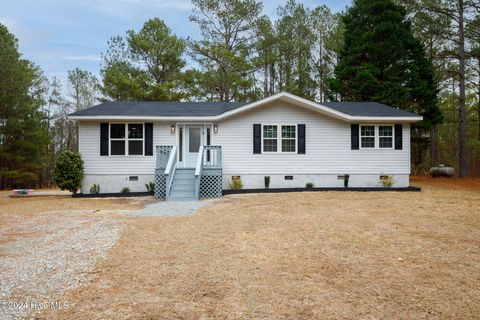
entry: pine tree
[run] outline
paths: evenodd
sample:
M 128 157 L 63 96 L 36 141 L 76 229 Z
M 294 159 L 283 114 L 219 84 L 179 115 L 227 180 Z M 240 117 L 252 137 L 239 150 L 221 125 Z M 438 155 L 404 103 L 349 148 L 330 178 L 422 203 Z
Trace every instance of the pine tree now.
M 423 46 L 413 35 L 410 23 L 406 18 L 406 13 L 403 7 L 397 5 L 390 0 L 355 0 L 353 5 L 342 19 L 345 25 L 344 45 L 341 51 L 338 64 L 335 69 L 335 78 L 329 80 L 329 87 L 332 93 L 338 93 L 343 101 L 377 101 L 401 109 L 417 113 L 423 116 L 424 120 L 415 127 L 428 130 L 434 125 L 442 121 L 442 115 L 438 106 L 437 95 L 438 91 L 434 78 L 434 73 L 431 61 L 427 59 Z
M 118 36 L 112 38 L 109 42 L 109 49 L 103 57 L 103 66 L 102 70 L 103 82 L 103 93 L 108 97 L 115 100 L 177 101 L 185 97 L 185 93 L 178 90 L 182 85 L 182 68 L 186 65 L 182 55 L 185 49 L 185 41 L 175 36 L 162 20 L 155 18 L 145 22 L 141 30 L 137 32 L 128 30 L 126 39 Z
M 190 45 L 192 57 L 201 67 L 203 74 L 199 79 L 201 88 L 205 90 L 206 95 L 215 95 L 219 101 L 250 101 L 258 98 L 254 86 L 254 71 L 253 54 L 254 44 L 252 37 L 255 27 L 258 22 L 262 6 L 260 2 L 253 0 L 191 0 L 194 7 L 193 13 L 190 17 L 190 21 L 197 23 L 203 36 L 201 41 L 192 41 Z
M 40 69 L 29 61 L 21 58 L 18 48 L 17 39 L 10 33 L 6 27 L 0 24 L 0 71 L 0 119 L 0 188 L 32 186 L 36 183 L 44 165 L 45 155 L 47 148 L 48 130 L 46 116 L 42 111 L 44 89 L 44 79 Z

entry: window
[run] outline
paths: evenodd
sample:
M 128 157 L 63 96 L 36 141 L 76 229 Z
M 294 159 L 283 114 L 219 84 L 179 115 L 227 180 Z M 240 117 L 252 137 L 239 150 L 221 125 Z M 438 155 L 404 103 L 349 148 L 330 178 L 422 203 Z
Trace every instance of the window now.
M 111 123 L 110 126 L 110 155 L 143 155 L 144 137 L 144 124 L 129 124 Z
M 393 125 L 362 125 L 360 129 L 361 144 L 361 148 L 370 148 L 389 149 L 393 148 L 393 141 L 394 129 Z
M 379 148 L 392 148 L 393 146 L 393 126 L 379 126 Z
M 189 149 L 188 153 L 198 153 L 199 151 L 200 146 L 201 142 L 201 128 L 197 127 L 189 127 L 188 130 Z
M 128 154 L 131 155 L 143 155 L 143 124 L 128 124 Z
M 368 126 L 361 125 L 361 131 L 361 148 L 375 148 L 375 126 L 366 125 Z
M 291 153 L 296 152 L 296 138 L 297 140 L 296 131 L 296 125 L 263 125 L 263 152 L 276 152 Z M 279 133 L 281 134 L 279 137 Z
M 182 162 L 183 160 L 183 127 L 179 127 L 179 152 L 178 154 L 179 158 L 179 162 Z
M 277 152 L 278 137 L 277 132 L 277 126 L 275 125 L 264 125 L 263 128 L 263 151 L 266 152 Z
M 111 155 L 125 155 L 125 124 L 111 124 L 110 127 L 110 145 Z
M 296 126 L 292 125 L 283 125 L 282 128 L 282 152 L 295 152 L 296 150 Z

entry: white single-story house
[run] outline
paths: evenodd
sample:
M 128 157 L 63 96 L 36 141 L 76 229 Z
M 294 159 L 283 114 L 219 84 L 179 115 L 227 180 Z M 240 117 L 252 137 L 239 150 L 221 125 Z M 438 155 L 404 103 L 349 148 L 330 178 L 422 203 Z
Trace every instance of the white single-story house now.
M 315 187 L 343 187 L 346 175 L 349 187 L 382 187 L 380 176 L 394 176 L 394 187 L 408 187 L 410 171 L 410 124 L 422 120 L 421 116 L 374 102 L 326 102 L 318 103 L 287 93 L 283 92 L 252 103 L 228 102 L 108 102 L 71 114 L 70 119 L 79 121 L 79 151 L 84 161 L 84 179 L 82 185 L 82 193 L 88 193 L 93 184 L 100 185 L 100 191 L 106 193 L 120 192 L 123 187 L 128 187 L 131 192 L 147 191 L 145 184 L 155 181 L 157 198 L 189 198 L 220 196 L 223 189 L 230 189 L 232 177 L 240 177 L 244 189 L 254 189 L 265 188 L 265 177 L 270 176 L 270 188 L 304 188 L 308 182 Z

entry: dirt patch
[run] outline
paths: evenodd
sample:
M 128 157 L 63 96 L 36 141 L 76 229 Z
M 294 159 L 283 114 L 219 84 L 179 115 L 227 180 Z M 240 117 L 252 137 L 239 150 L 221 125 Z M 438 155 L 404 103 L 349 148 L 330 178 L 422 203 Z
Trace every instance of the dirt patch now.
M 411 185 L 418 186 L 425 186 L 432 189 L 454 189 L 458 188 L 463 190 L 467 190 L 471 191 L 480 192 L 480 178 L 469 178 L 471 177 L 463 178 L 456 178 L 458 177 L 449 178 L 443 177 L 433 178 L 429 176 L 415 176 L 410 179 Z
M 197 214 L 181 217 L 165 217 L 131 218 L 118 243 L 97 266 L 95 275 L 89 284 L 72 291 L 65 297 L 69 302 L 69 308 L 60 312 L 47 311 L 46 316 L 67 319 L 73 318 L 206 319 L 304 319 L 319 318 L 342 319 L 474 319 L 480 314 L 480 194 L 451 186 L 432 186 L 429 181 L 422 181 L 422 193 L 349 193 L 341 192 L 297 193 L 229 196 L 217 204 L 201 209 Z

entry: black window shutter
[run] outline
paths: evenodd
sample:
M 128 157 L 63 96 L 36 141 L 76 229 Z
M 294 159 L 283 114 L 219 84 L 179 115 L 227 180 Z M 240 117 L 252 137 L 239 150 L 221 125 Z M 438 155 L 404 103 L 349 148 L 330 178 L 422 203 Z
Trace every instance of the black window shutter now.
M 109 154 L 109 124 L 107 123 L 100 123 L 100 156 L 108 156 Z
M 403 146 L 403 129 L 402 124 L 395 124 L 394 128 L 395 134 L 395 150 L 402 150 Z
M 256 154 L 261 154 L 261 124 L 253 124 L 253 153 Z
M 305 154 L 306 152 L 306 135 L 305 124 L 298 124 L 298 154 Z
M 359 150 L 359 125 L 357 124 L 351 124 L 351 150 Z
M 145 155 L 148 156 L 152 156 L 153 154 L 153 123 L 145 123 Z

